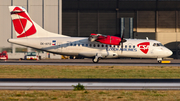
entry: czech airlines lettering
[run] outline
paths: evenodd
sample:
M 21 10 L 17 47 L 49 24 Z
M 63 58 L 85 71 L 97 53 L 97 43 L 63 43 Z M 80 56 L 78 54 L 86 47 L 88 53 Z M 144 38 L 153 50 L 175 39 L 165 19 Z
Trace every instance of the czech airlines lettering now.
M 149 50 L 150 43 L 148 42 L 142 42 L 144 43 L 140 43 L 137 45 L 141 51 L 145 54 L 147 54 Z
M 124 49 L 122 50 L 122 48 L 116 48 L 112 47 L 113 48 L 107 48 L 108 51 L 129 51 L 133 52 L 137 52 L 137 49 L 135 48 L 123 48 Z

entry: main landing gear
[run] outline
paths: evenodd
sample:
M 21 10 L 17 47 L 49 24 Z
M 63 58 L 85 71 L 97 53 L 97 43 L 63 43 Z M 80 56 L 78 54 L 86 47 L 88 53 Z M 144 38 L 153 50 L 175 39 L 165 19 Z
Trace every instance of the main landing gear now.
M 94 58 L 92 59 L 93 63 L 98 63 L 100 58 Z
M 102 55 L 97 53 L 95 57 L 92 59 L 93 63 L 98 63 L 102 56 L 100 56 Z

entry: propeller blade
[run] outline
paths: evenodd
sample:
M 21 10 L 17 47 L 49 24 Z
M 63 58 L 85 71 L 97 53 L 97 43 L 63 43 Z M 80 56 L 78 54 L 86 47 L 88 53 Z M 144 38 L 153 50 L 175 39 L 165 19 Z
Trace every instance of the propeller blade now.
M 123 28 L 123 34 L 121 36 L 121 43 L 120 41 L 121 45 L 121 54 L 123 51 L 123 42 L 127 42 L 126 41 L 124 38 L 125 28 Z
M 123 51 L 123 42 L 121 40 L 121 54 Z
M 123 31 L 121 35 L 122 40 L 124 37 L 125 32 L 125 28 L 124 26 Z

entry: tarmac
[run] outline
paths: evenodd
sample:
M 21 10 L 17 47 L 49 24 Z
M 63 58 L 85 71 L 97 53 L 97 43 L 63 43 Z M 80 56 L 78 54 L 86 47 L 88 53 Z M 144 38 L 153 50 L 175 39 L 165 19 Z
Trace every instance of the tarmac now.
M 0 65 L 72 65 L 89 66 L 180 66 L 180 59 L 167 59 L 162 61 L 162 63 L 158 63 L 156 59 L 102 59 L 98 61 L 100 62 L 96 63 L 94 63 L 93 64 L 92 59 L 45 59 L 41 60 L 6 60 L 8 61 L 2 60 L 0 61 Z

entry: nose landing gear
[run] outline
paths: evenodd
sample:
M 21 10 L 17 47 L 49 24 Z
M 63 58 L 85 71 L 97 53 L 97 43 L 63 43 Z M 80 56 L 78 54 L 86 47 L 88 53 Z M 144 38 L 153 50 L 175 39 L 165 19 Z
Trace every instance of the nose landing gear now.
M 162 59 L 163 58 L 157 58 L 157 62 L 160 63 L 161 63 Z

